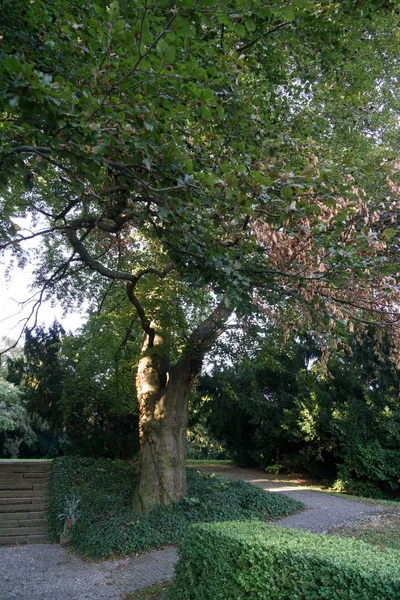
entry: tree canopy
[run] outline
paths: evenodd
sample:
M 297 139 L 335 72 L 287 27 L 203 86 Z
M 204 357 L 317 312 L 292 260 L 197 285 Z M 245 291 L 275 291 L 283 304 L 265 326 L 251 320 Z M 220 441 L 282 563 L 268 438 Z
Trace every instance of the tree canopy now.
M 393 340 L 397 334 L 397 228 L 396 105 L 398 3 L 295 0 L 286 3 L 251 0 L 114 1 L 107 5 L 104 1 L 5 1 L 2 12 L 0 117 L 1 247 L 24 261 L 23 241 L 38 236 L 42 241 L 37 250 L 36 282 L 40 289 L 38 301 L 49 295 L 69 307 L 87 297 L 97 310 L 121 283 L 145 336 L 137 379 L 142 439 L 159 449 L 158 458 L 171 453 L 172 441 L 158 440 L 160 417 L 172 427 L 177 413 L 182 415 L 181 429 L 186 427 L 186 392 L 200 370 L 202 360 L 234 311 L 238 319 L 263 315 L 271 319 L 281 307 L 292 306 L 291 329 L 301 323 L 318 328 L 335 344 L 346 322 L 393 324 Z M 174 493 L 160 491 L 160 504 L 182 496 L 184 485 L 180 480 Z M 20 218 L 30 216 L 30 230 L 22 229 Z M 141 490 L 141 509 L 148 509 Z
M 343 308 L 343 298 L 351 292 L 362 313 L 370 302 L 359 297 L 360 280 L 378 288 L 384 274 L 389 275 L 375 305 L 383 309 L 396 267 L 387 247 L 397 231 L 392 226 L 397 207 L 387 180 L 395 150 L 392 144 L 395 114 L 393 84 L 397 68 L 390 3 L 364 3 L 362 11 L 351 3 L 298 1 L 291 4 L 248 2 L 114 3 L 107 6 L 101 2 L 7 3 L 3 12 L 2 79 L 1 173 L 3 188 L 3 247 L 20 248 L 26 233 L 19 230 L 18 216 L 31 215 L 44 235 L 38 281 L 47 291 L 58 286 L 66 303 L 92 291 L 86 268 L 112 281 L 124 281 L 145 330 L 159 308 L 147 307 L 146 279 L 152 278 L 152 293 L 164 297 L 162 282 L 174 271 L 183 286 L 207 286 L 230 307 L 254 305 L 254 287 L 269 304 L 291 297 L 318 304 L 322 299 Z M 67 276 L 78 278 L 78 286 L 65 286 Z

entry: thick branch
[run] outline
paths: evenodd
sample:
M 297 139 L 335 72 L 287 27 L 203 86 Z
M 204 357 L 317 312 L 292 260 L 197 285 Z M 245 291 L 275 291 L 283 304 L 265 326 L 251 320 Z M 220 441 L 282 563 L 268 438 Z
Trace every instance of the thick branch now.
M 155 332 L 146 316 L 144 309 L 140 302 L 134 293 L 134 284 L 129 281 L 126 286 L 127 295 L 130 301 L 135 308 L 140 320 L 142 328 L 152 342 L 154 338 Z
M 226 322 L 232 314 L 233 308 L 227 308 L 225 304 L 225 297 L 222 300 L 207 318 L 193 331 L 188 340 L 182 355 L 182 361 L 188 358 L 193 358 L 201 360 L 204 356 L 212 347 L 215 341 L 224 330 Z
M 47 154 L 51 153 L 51 149 L 46 147 L 30 146 L 20 146 L 11 149 L 7 152 L 12 153 L 34 153 Z
M 140 271 L 135 275 L 126 271 L 118 271 L 108 268 L 91 255 L 82 242 L 74 229 L 68 227 L 66 230 L 67 236 L 72 246 L 84 263 L 91 269 L 110 279 L 115 280 L 125 281 L 128 298 L 135 308 L 140 320 L 143 330 L 148 334 L 151 339 L 154 338 L 154 329 L 150 326 L 150 322 L 147 318 L 143 307 L 134 293 L 134 289 L 140 278 L 147 274 L 156 274 L 159 278 L 164 279 L 173 268 L 173 264 L 169 265 L 162 271 L 152 268 L 145 269 Z
M 140 271 L 136 274 L 137 280 L 138 280 L 145 275 L 149 274 L 153 274 L 157 275 L 160 279 L 163 279 L 173 270 L 174 266 L 173 264 L 170 264 L 162 271 L 156 269 L 151 267 Z
M 89 268 L 98 272 L 102 275 L 110 279 L 116 280 L 129 281 L 135 286 L 137 282 L 137 277 L 130 273 L 125 271 L 117 271 L 110 269 L 95 259 L 85 247 L 74 230 L 68 227 L 66 231 L 67 236 L 71 244 L 82 260 Z

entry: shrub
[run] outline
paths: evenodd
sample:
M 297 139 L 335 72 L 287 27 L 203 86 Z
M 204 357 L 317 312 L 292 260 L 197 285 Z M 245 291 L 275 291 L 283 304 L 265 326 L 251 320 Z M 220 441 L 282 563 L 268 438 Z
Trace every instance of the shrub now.
M 72 529 L 72 543 L 76 550 L 87 557 L 97 558 L 115 556 L 157 548 L 176 543 L 181 539 L 188 525 L 194 522 L 260 519 L 265 520 L 275 519 L 291 514 L 304 505 L 280 494 L 265 492 L 245 482 L 233 481 L 187 469 L 187 496 L 178 504 L 166 509 L 158 508 L 143 516 L 131 511 L 131 502 L 137 479 L 137 464 L 102 459 L 90 459 L 63 457 L 54 461 L 50 489 L 49 525 L 55 540 L 63 527 L 58 517 L 62 511 L 67 498 L 74 496 L 81 498 L 80 508 L 82 516 Z
M 167 595 L 168 600 L 331 600 L 393 600 L 400 597 L 400 552 L 384 549 L 355 540 L 296 531 L 255 522 L 231 523 L 199 524 L 190 528 L 180 548 L 180 561 L 177 566 L 174 581 Z
M 250 343 L 247 356 L 230 366 L 215 366 L 212 373 L 201 377 L 192 404 L 212 433 L 225 444 L 232 458 L 241 465 L 256 464 L 264 468 L 277 464 L 285 471 L 308 470 L 313 477 L 337 480 L 337 487 L 348 493 L 391 498 L 400 492 L 400 412 L 398 408 L 400 391 L 400 370 L 392 363 L 388 337 L 367 333 L 363 340 L 349 340 L 350 354 L 332 355 L 325 365 L 320 359 L 320 351 L 315 340 L 307 336 L 284 342 L 275 331 L 271 334 L 267 334 L 262 344 L 254 349 Z
M 188 444 L 187 453 L 188 459 L 197 459 L 216 460 L 229 458 L 226 448 L 217 440 L 211 435 L 206 426 L 201 423 L 197 423 L 187 431 L 187 436 Z

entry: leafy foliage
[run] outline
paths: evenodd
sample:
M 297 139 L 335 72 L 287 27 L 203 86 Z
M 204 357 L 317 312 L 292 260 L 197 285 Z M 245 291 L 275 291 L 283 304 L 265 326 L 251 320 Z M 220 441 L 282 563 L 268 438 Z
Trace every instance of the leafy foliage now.
M 115 2 L 35 2 L 23 1 L 17 4 L 7 1 L 2 14 L 5 35 L 0 51 L 3 86 L 0 105 L 6 126 L 0 127 L 3 228 L 3 248 L 12 247 L 20 257 L 26 234 L 14 220 L 29 214 L 38 225 L 33 234 L 45 236 L 36 278 L 46 295 L 52 289 L 67 306 L 86 298 L 97 300 L 100 277 L 130 283 L 133 303 L 144 328 L 153 320 L 161 328 L 190 303 L 191 289 L 212 291 L 225 305 L 242 313 L 254 311 L 254 289 L 260 295 L 259 307 L 298 301 L 309 314 L 324 314 L 323 327 L 334 313 L 348 320 L 350 299 L 360 316 L 370 308 L 365 291 L 381 280 L 386 292 L 378 295 L 378 311 L 390 311 L 396 266 L 390 251 L 395 250 L 396 232 L 390 224 L 396 219 L 396 169 L 388 159 L 395 145 L 396 112 L 392 91 L 397 70 L 397 41 L 390 24 L 397 15 L 395 2 L 365 2 L 362 9 L 353 3 L 303 0 L 288 6 L 264 6 L 254 1 L 184 2 Z M 180 281 L 181 298 L 172 311 L 164 292 L 172 277 Z
M 108 291 L 106 281 L 123 291 L 145 335 L 139 373 L 154 373 L 155 394 L 142 393 L 142 457 L 155 438 L 155 418 L 165 381 L 171 381 L 169 403 L 179 384 L 185 387 L 177 414 L 186 425 L 187 392 L 200 371 L 202 362 L 234 311 L 240 320 L 274 319 L 284 307 L 294 307 L 297 319 L 326 333 L 326 343 L 337 346 L 352 318 L 362 332 L 368 319 L 388 327 L 399 304 L 397 219 L 399 215 L 397 150 L 398 112 L 394 90 L 398 75 L 398 1 L 336 2 L 329 0 L 310 0 L 265 4 L 257 0 L 135 1 L 71 0 L 6 2 L 2 7 L 0 121 L 0 249 L 9 250 L 20 263 L 28 259 L 23 243 L 36 237 L 43 240 L 35 256 L 35 280 L 41 299 L 50 297 L 68 309 L 86 300 L 98 312 Z M 184 443 L 171 462 L 182 482 Z M 399 328 L 392 327 L 393 346 L 400 345 Z M 140 471 L 151 482 L 149 459 Z M 19 223 L 28 216 L 32 227 L 25 230 Z M 151 489 L 149 499 L 163 496 Z M 141 377 L 142 391 L 149 388 Z M 160 463 L 152 469 L 161 474 Z
M 252 354 L 233 367 L 215 370 L 213 374 L 201 378 L 198 400 L 204 417 L 216 438 L 225 441 L 236 460 L 243 464 L 255 463 L 267 468 L 308 470 L 315 476 L 336 479 L 336 489 L 350 493 L 371 496 L 395 493 L 398 489 L 398 475 L 400 471 L 399 429 L 400 425 L 399 401 L 400 387 L 399 371 L 388 357 L 387 341 L 384 337 L 379 340 L 369 333 L 363 340 L 349 340 L 348 352 L 343 351 L 330 358 L 324 368 L 320 350 L 313 339 L 305 337 L 284 344 L 275 331 L 266 338 Z
M 187 459 L 206 460 L 226 459 L 228 455 L 226 447 L 217 440 L 210 434 L 209 429 L 205 424 L 200 422 L 190 426 L 187 432 L 188 447 L 187 452 Z
M 24 393 L 30 413 L 35 414 L 48 423 L 53 431 L 60 429 L 62 421 L 61 399 L 62 393 L 62 372 L 59 353 L 61 341 L 61 336 L 66 333 L 59 323 L 54 322 L 47 331 L 42 327 L 38 327 L 34 332 L 26 331 L 23 356 L 15 359 L 8 359 L 7 364 L 8 368 L 7 379 L 20 387 Z
M 65 503 L 65 497 L 77 496 L 82 499 L 80 503 L 81 518 L 73 527 L 72 542 L 75 549 L 83 555 L 95 558 L 118 556 L 134 552 L 139 552 L 179 542 L 189 523 L 203 521 L 222 521 L 234 518 L 239 520 L 258 519 L 275 519 L 288 515 L 301 508 L 302 504 L 279 494 L 268 493 L 243 482 L 234 482 L 223 478 L 197 473 L 192 468 L 187 471 L 188 488 L 186 497 L 178 504 L 168 509 L 157 508 L 147 515 L 139 515 L 131 511 L 131 500 L 137 477 L 137 465 L 116 461 L 64 457 L 54 460 L 50 492 L 49 524 L 54 538 L 61 531 L 58 517 Z
M 91 456 L 130 458 L 138 449 L 136 399 L 132 389 L 132 363 L 137 357 L 139 346 L 130 314 L 115 311 L 101 316 L 92 315 L 77 335 L 66 335 L 61 325 L 56 322 L 47 330 L 42 327 L 27 332 L 22 356 L 7 359 L 7 379 L 19 385 L 24 395 L 38 439 L 35 447 L 36 455 L 54 456 L 66 452 Z
M 315 600 L 336 598 L 345 600 L 385 600 L 398 597 L 400 590 L 399 552 L 376 547 L 354 540 L 308 533 L 265 525 L 259 522 L 239 523 L 227 523 L 194 525 L 188 532 L 180 547 L 180 557 L 174 582 L 167 594 L 168 600 L 238 600 L 244 598 L 251 600 L 263 600 L 267 598 L 295 598 L 299 600 Z
M 138 358 L 140 344 L 136 324 L 129 313 L 121 311 L 111 311 L 102 315 L 92 315 L 78 333 L 64 338 L 59 358 L 62 364 L 62 396 L 61 403 L 63 422 L 70 445 L 70 453 L 85 456 L 97 456 L 126 459 L 134 456 L 138 449 L 138 422 L 136 397 L 134 391 L 132 366 Z
M 20 448 L 22 444 L 26 447 L 32 446 L 36 440 L 36 436 L 31 423 L 23 394 L 12 384 L 0 378 L 0 457 L 6 457 L 17 458 L 20 453 Z

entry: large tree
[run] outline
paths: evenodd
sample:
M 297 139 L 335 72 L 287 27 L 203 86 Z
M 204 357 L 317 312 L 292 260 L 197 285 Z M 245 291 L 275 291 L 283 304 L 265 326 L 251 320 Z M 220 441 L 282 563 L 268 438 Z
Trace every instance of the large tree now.
M 395 320 L 393 302 L 397 301 L 396 176 L 391 160 L 396 149 L 387 150 L 397 124 L 393 88 L 397 79 L 397 45 L 393 23 L 398 20 L 397 2 L 344 2 L 301 0 L 265 3 L 258 0 L 157 0 L 115 1 L 108 5 L 103 0 L 3 1 L 2 16 L 0 122 L 2 203 L 2 246 L 24 262 L 23 241 L 41 235 L 42 240 L 36 251 L 39 300 L 49 296 L 70 306 L 86 298 L 98 306 L 121 285 L 144 335 L 136 379 L 140 419 L 140 481 L 133 506 L 144 511 L 179 500 L 186 490 L 184 469 L 188 393 L 201 368 L 203 359 L 232 316 L 242 321 L 252 314 L 273 317 L 282 305 L 297 304 L 297 313 L 311 324 L 316 314 L 333 342 L 337 341 L 336 323 L 354 318 L 360 323 L 371 318 L 379 323 Z M 30 215 L 29 232 L 17 219 Z

